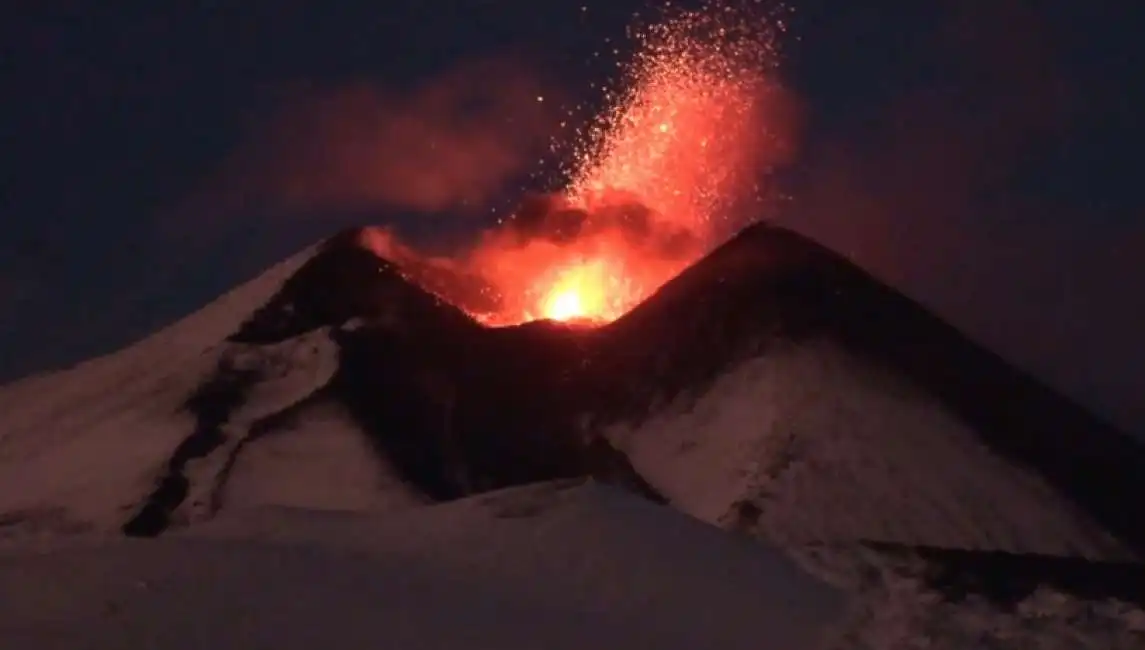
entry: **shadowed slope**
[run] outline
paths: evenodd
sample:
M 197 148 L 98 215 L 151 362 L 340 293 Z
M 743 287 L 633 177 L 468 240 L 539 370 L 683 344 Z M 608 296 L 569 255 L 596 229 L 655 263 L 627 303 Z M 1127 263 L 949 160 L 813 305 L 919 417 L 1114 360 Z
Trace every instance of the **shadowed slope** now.
M 283 290 L 231 337 L 231 341 L 267 345 L 317 328 L 357 323 L 336 333 L 341 360 L 330 390 L 353 411 L 382 453 L 389 455 L 431 498 L 446 499 L 505 485 L 591 473 L 622 481 L 649 495 L 655 493 L 598 434 L 612 423 L 641 423 L 675 399 L 699 397 L 730 369 L 779 347 L 827 340 L 941 404 L 993 453 L 1037 474 L 1089 518 L 1139 552 L 1145 549 L 1145 525 L 1135 516 L 1131 497 L 1145 489 L 1145 454 L 1137 444 L 974 343 L 918 305 L 874 279 L 847 260 L 791 231 L 759 224 L 744 231 L 672 281 L 626 316 L 603 328 L 585 329 L 540 322 L 500 330 L 482 327 L 442 299 L 415 286 L 408 267 L 399 268 L 359 246 L 361 232 L 349 231 L 330 239 L 319 254 L 284 285 Z M 893 435 L 927 438 L 926 431 L 905 431 Z
M 910 612 L 911 621 L 886 623 L 898 634 L 932 639 L 939 624 L 949 645 L 1015 629 L 1010 605 L 1023 609 L 1053 588 L 1075 594 L 1064 601 L 1122 644 L 1100 643 L 1093 647 L 1133 647 L 1133 613 L 1098 616 L 1109 598 L 1137 598 L 1145 529 L 1136 516 L 1135 497 L 1145 491 L 1145 457 L 1136 445 L 840 257 L 789 231 L 758 225 L 746 230 L 668 284 L 622 319 L 594 330 L 541 322 L 503 329 L 483 328 L 441 296 L 475 286 L 466 278 L 454 288 L 436 267 L 433 282 L 420 283 L 419 268 L 381 259 L 361 245 L 361 231 L 344 232 L 193 316 L 122 352 L 0 393 L 0 537 L 91 529 L 152 536 L 223 513 L 242 520 L 253 506 L 272 505 L 393 513 L 506 486 L 589 474 L 721 526 L 777 543 L 821 576 L 854 590 L 867 608 L 856 625 L 884 640 L 883 613 Z M 1054 611 L 1023 623 L 1022 639 L 1057 639 L 1077 626 L 1074 614 Z M 973 591 L 972 603 L 947 606 L 933 596 L 899 588 L 923 577 L 949 596 Z M 885 577 L 899 570 L 897 555 L 907 556 L 904 580 Z M 1004 604 L 1002 609 L 981 609 L 981 594 Z
M 603 438 L 578 429 L 572 408 L 579 405 L 568 369 L 579 368 L 582 354 L 576 331 L 542 322 L 508 329 L 485 329 L 456 308 L 407 280 L 406 271 L 360 247 L 359 231 L 348 231 L 329 240 L 317 256 L 285 283 L 282 290 L 229 338 L 233 342 L 257 345 L 274 344 L 319 328 L 341 326 L 333 335 L 339 349 L 339 369 L 329 386 L 329 396 L 345 404 L 376 446 L 409 480 L 434 500 L 447 500 L 486 490 L 544 480 L 590 475 L 628 486 L 657 501 L 659 496 Z
M 1097 522 L 1141 553 L 1145 553 L 1145 521 L 1136 513 L 1136 496 L 1145 493 L 1145 448 L 972 341 L 916 303 L 890 289 L 842 257 L 790 231 L 761 225 L 748 229 L 671 282 L 647 302 L 600 333 L 593 375 L 601 401 L 611 405 L 611 417 L 640 417 L 655 393 L 658 400 L 676 391 L 693 391 L 738 361 L 756 355 L 776 341 L 829 340 L 895 374 L 935 398 L 968 424 L 986 446 L 1011 462 L 1033 470 Z
M 166 513 L 145 529 L 154 534 L 184 500 L 214 504 L 239 453 L 291 419 L 275 416 L 294 405 L 332 402 L 350 416 L 385 461 L 422 494 L 436 501 L 525 482 L 591 474 L 657 499 L 664 493 L 696 515 L 724 522 L 738 499 L 764 513 L 757 519 L 770 525 L 759 482 L 797 462 L 804 463 L 784 506 L 828 518 L 852 514 L 822 507 L 833 489 L 875 511 L 882 494 L 914 496 L 922 476 L 934 491 L 911 507 L 957 511 L 954 518 L 982 522 L 977 540 L 948 543 L 1021 552 L 1069 552 L 1076 543 L 1101 556 L 1106 532 L 1139 552 L 1145 547 L 1145 527 L 1134 514 L 1133 497 L 1145 489 L 1145 458 L 1139 446 L 973 343 L 952 328 L 842 258 L 791 231 L 758 225 L 740 233 L 615 323 L 594 330 L 541 322 L 501 329 L 484 328 L 438 295 L 417 287 L 417 267 L 400 267 L 362 246 L 364 231 L 348 231 L 330 239 L 279 284 L 280 289 L 225 340 L 193 360 L 194 373 L 164 379 L 160 387 L 181 410 L 167 425 L 173 433 L 183 426 L 183 445 L 150 439 L 147 451 L 170 449 L 161 465 L 132 467 L 132 480 L 156 471 L 151 500 L 136 495 L 134 508 L 98 508 Z M 51 471 L 43 434 L 8 436 L 9 450 L 39 449 L 36 476 L 59 476 L 41 498 L 24 491 L 18 505 L 55 507 L 57 495 L 94 495 L 92 477 L 66 484 L 66 471 Z M 870 519 L 830 535 L 895 543 L 943 545 L 946 528 L 918 536 L 933 521 L 915 516 L 912 530 L 885 536 Z M 218 395 L 237 404 L 213 403 L 210 389 L 237 367 L 255 369 L 239 395 Z M 708 498 L 709 508 L 690 509 L 687 500 L 712 480 L 726 484 Z M 996 530 L 1029 506 L 1039 510 L 1019 534 Z M 84 431 L 102 431 L 74 412 L 65 420 L 77 441 Z M 639 462 L 617 427 L 640 430 Z M 828 423 L 815 413 L 849 400 L 848 412 Z M 743 398 L 728 396 L 730 377 L 742 375 L 747 382 Z M 1055 548 L 1027 548 L 1028 541 L 1061 533 Z M 940 469 L 959 468 L 959 484 L 945 489 Z M 265 399 L 293 372 L 287 397 Z M 843 368 L 846 381 L 812 368 L 817 364 Z M 881 408 L 899 419 L 887 426 L 873 412 Z M 162 367 L 162 355 L 147 353 L 147 368 Z M 667 421 L 694 418 L 690 433 Z M 1016 467 L 1050 487 L 1032 486 Z M 762 367 L 770 384 L 750 377 Z M 434 286 L 449 285 L 435 268 Z M 79 385 L 83 368 L 66 375 Z

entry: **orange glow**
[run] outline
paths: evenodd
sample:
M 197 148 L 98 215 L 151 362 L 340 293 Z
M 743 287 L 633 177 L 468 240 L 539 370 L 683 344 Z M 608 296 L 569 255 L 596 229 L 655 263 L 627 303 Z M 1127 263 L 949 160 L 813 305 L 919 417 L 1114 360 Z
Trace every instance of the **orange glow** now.
M 575 320 L 600 324 L 618 318 L 647 296 L 647 287 L 654 288 L 683 268 L 683 262 L 642 256 L 615 231 L 606 231 L 596 236 L 584 237 L 564 246 L 543 240 L 536 240 L 519 247 L 511 247 L 496 239 L 477 249 L 471 261 L 496 287 L 501 299 L 501 308 L 496 314 L 472 314 L 486 324 L 500 326 L 540 319 Z
M 576 287 L 570 288 L 554 288 L 545 302 L 543 314 L 546 318 L 559 321 L 569 320 L 584 317 L 588 313 L 582 302 L 581 289 Z
M 615 319 L 627 311 L 638 296 L 630 286 L 625 286 L 626 274 L 623 269 L 610 266 L 610 257 L 597 257 L 558 270 L 552 278 L 540 278 L 535 293 L 540 296 L 540 308 L 537 314 L 528 313 L 527 317 L 535 317 L 561 321 L 577 320 L 591 322 L 605 322 Z
M 752 181 L 777 144 L 767 126 L 765 110 L 776 58 L 774 43 L 781 21 L 761 27 L 760 18 L 718 7 L 705 12 L 685 13 L 635 32 L 641 46 L 623 81 L 623 91 L 610 94 L 610 106 L 602 118 L 580 135 L 563 203 L 588 215 L 581 235 L 561 245 L 540 240 L 513 247 L 493 236 L 474 252 L 475 267 L 496 286 L 505 304 L 499 313 L 476 315 L 489 325 L 504 325 L 536 319 L 610 321 L 620 317 L 741 225 L 727 208 L 757 191 Z M 645 228 L 636 237 L 624 227 L 624 211 L 636 205 L 649 216 Z
M 639 50 L 621 80 L 620 91 L 607 94 L 608 108 L 598 120 L 578 135 L 567 184 L 537 223 L 521 218 L 487 234 L 456 264 L 488 281 L 499 305 L 495 313 L 470 313 L 486 325 L 502 326 L 540 319 L 605 323 L 619 318 L 746 223 L 732 207 L 759 197 L 758 176 L 786 154 L 784 125 L 769 119 L 768 112 L 779 91 L 773 73 L 778 59 L 774 42 L 784 23 L 719 5 L 700 12 L 678 12 L 674 17 L 634 31 Z M 544 233 L 525 231 L 538 225 Z
M 604 272 L 602 260 L 595 260 L 563 271 L 555 281 L 544 292 L 541 309 L 541 317 L 561 321 L 577 319 L 607 317 L 609 292 L 606 286 L 608 277 Z

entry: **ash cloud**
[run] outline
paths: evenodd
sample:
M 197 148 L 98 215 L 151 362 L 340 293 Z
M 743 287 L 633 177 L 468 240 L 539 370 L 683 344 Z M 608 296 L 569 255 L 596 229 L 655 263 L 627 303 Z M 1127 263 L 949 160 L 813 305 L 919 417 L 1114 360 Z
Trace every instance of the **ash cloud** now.
M 687 228 L 659 220 L 653 210 L 641 202 L 637 197 L 617 193 L 614 199 L 591 211 L 571 204 L 561 193 L 527 195 L 518 208 L 500 227 L 486 232 L 486 237 L 500 238 L 518 246 L 537 241 L 546 241 L 559 246 L 569 245 L 583 238 L 592 238 L 607 233 L 614 233 L 630 248 L 650 257 L 662 259 L 681 259 L 695 254 L 705 243 L 698 234 Z
M 559 90 L 518 65 L 491 60 L 462 65 L 409 90 L 398 90 L 363 81 L 333 86 L 321 86 L 296 92 L 269 116 L 258 118 L 249 135 L 199 193 L 176 211 L 181 215 L 231 215 L 254 212 L 274 214 L 312 214 L 327 211 L 354 211 L 401 210 L 460 214 L 475 211 L 505 188 L 505 183 L 530 170 L 547 147 L 558 118 Z

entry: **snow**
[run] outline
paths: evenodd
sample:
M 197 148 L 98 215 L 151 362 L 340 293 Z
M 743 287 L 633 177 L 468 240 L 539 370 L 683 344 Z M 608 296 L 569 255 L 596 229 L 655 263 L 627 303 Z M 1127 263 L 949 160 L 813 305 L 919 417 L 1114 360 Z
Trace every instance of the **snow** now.
M 118 527 L 143 494 L 150 490 L 168 458 L 194 427 L 193 418 L 181 408 L 189 395 L 216 367 L 229 348 L 223 341 L 250 315 L 254 307 L 266 302 L 316 251 L 311 248 L 279 264 L 188 317 L 119 352 L 87 361 L 67 370 L 36 376 L 4 386 L 0 393 L 0 513 L 16 513 L 17 520 L 35 520 L 41 528 L 48 519 L 54 522 L 47 528 L 110 530 Z M 0 528 L 0 537 L 12 534 L 12 527 Z
M 1133 555 L 1037 476 L 998 458 L 933 398 L 827 340 L 767 341 L 762 353 L 727 370 L 712 383 L 660 404 L 641 421 L 611 426 L 605 433 L 681 514 L 592 483 L 532 485 L 433 507 L 399 479 L 340 405 L 322 392 L 339 364 L 331 330 L 322 328 L 269 346 L 224 341 L 313 254 L 306 250 L 190 317 L 121 352 L 0 388 L 0 635 L 6 647 L 358 647 L 735 647 L 843 650 L 938 648 L 1124 649 L 1145 647 L 1145 610 L 1116 600 L 1088 601 L 1044 587 L 1009 610 L 978 598 L 952 603 L 923 585 L 920 569 L 871 550 L 870 542 L 1123 560 Z M 184 467 L 191 492 L 173 516 L 178 525 L 157 540 L 124 540 L 118 529 L 150 494 L 175 450 L 197 427 L 185 401 L 222 365 L 255 374 L 244 400 L 226 419 L 222 447 Z M 809 645 L 811 637 L 826 632 L 825 645 Z
M 739 648 L 793 650 L 813 647 L 844 606 L 845 597 L 799 571 L 781 554 L 611 488 L 564 483 L 529 486 L 387 517 L 266 509 L 234 515 L 154 541 L 120 540 L 0 558 L 0 634 L 8 648 L 242 648 L 383 647 L 406 648 Z
M 223 427 L 224 439 L 220 448 L 203 458 L 193 459 L 184 470 L 190 484 L 190 493 L 177 517 L 185 521 L 209 518 L 222 504 L 228 490 L 228 479 L 233 476 L 249 485 L 256 498 L 261 486 L 252 482 L 250 451 L 263 457 L 261 446 L 256 452 L 252 443 L 258 423 L 264 419 L 301 404 L 330 381 L 337 369 L 338 352 L 327 329 L 323 328 L 275 345 L 263 346 L 228 344 L 219 355 L 231 369 L 253 372 L 256 377 L 242 402 L 229 415 Z M 342 477 L 362 477 L 374 467 L 361 468 L 369 455 L 363 440 L 347 449 L 337 443 L 347 440 L 348 421 L 311 409 L 311 416 L 297 422 L 290 438 L 305 437 L 312 451 L 320 452 L 303 472 L 307 479 L 300 484 L 309 486 L 330 478 L 331 471 L 317 477 L 314 473 L 334 461 Z M 278 474 L 279 483 L 290 485 L 300 483 L 288 477 Z M 367 480 L 359 484 L 364 490 L 374 486 Z
M 251 438 L 235 458 L 227 476 L 219 484 L 219 491 L 215 498 L 220 510 L 236 509 L 241 510 L 266 506 L 285 506 L 310 509 L 373 512 L 402 509 L 423 504 L 424 500 L 398 480 L 394 471 L 378 458 L 365 439 L 340 406 L 332 403 L 317 403 L 301 409 L 290 424 L 263 438 Z
M 1132 555 L 1035 475 L 1010 465 L 989 452 L 968 428 L 931 399 L 828 341 L 773 346 L 764 354 L 726 371 L 708 390 L 670 402 L 636 426 L 613 427 L 607 435 L 628 454 L 637 470 L 680 508 L 706 521 L 728 521 L 736 503 L 752 503 L 761 513 L 758 528 L 773 538 L 795 545 L 872 541 L 954 548 L 1081 556 L 1097 559 L 1126 559 Z
M 920 567 L 905 567 L 868 552 L 867 576 L 844 622 L 832 629 L 823 650 L 965 650 L 969 649 L 1060 650 L 1136 650 L 1145 646 L 1145 610 L 1140 605 L 1111 599 L 1087 600 L 1044 587 L 1009 607 L 1001 607 L 974 595 L 963 602 L 951 602 L 925 586 L 918 576 Z
M 906 564 L 869 549 L 870 542 L 1083 557 L 1105 561 L 1133 559 L 1132 553 L 1086 518 L 1034 474 L 1003 462 L 980 444 L 970 430 L 931 399 L 829 341 L 770 345 L 767 352 L 726 371 L 707 388 L 662 404 L 639 423 L 612 427 L 607 434 L 627 454 L 638 471 L 683 511 L 779 547 L 811 573 L 856 595 L 852 608 L 824 647 L 833 650 L 959 650 L 975 648 L 1126 650 L 1145 647 L 1145 609 L 1140 605 L 1109 599 L 1089 601 L 1043 587 L 1011 609 L 975 597 L 955 604 L 923 584 L 923 566 Z M 744 522 L 744 503 L 755 513 Z

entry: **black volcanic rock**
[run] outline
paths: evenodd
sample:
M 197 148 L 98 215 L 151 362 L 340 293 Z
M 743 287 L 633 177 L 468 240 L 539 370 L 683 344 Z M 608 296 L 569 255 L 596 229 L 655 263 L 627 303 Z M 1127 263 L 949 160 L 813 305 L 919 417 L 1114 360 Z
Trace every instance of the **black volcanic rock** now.
M 679 259 L 698 250 L 701 243 L 691 231 L 655 220 L 655 213 L 632 196 L 614 195 L 603 205 L 591 211 L 570 205 L 566 197 L 543 194 L 534 194 L 526 197 L 517 209 L 496 231 L 509 234 L 518 245 L 540 240 L 559 245 L 566 245 L 585 237 L 592 237 L 606 233 L 619 233 L 630 246 L 658 257 Z
M 322 327 L 333 327 L 340 352 L 339 370 L 326 392 L 349 408 L 381 454 L 392 460 L 409 482 L 437 501 L 494 488 L 554 478 L 594 475 L 659 499 L 658 494 L 599 433 L 609 423 L 641 421 L 654 405 L 680 394 L 700 392 L 729 368 L 779 342 L 828 340 L 906 379 L 946 406 L 995 454 L 1044 478 L 1057 492 L 1126 545 L 1145 555 L 1145 522 L 1136 513 L 1136 496 L 1145 493 L 1145 452 L 1140 445 L 974 343 L 953 328 L 838 255 L 790 231 L 759 224 L 744 231 L 660 289 L 654 296 L 614 323 L 593 329 L 538 322 L 512 328 L 486 329 L 434 293 L 422 290 L 397 266 L 360 247 L 356 231 L 338 235 L 286 283 L 280 292 L 231 337 L 233 341 L 264 346 Z
M 333 382 L 334 391 L 369 431 L 376 432 L 372 441 L 420 488 L 434 499 L 445 500 L 492 489 L 546 480 L 591 475 L 628 486 L 657 499 L 655 492 L 638 477 L 622 456 L 601 439 L 577 428 L 571 398 L 579 395 L 569 378 L 551 370 L 568 362 L 553 356 L 567 349 L 558 332 L 545 326 L 527 326 L 532 331 L 473 328 L 438 337 L 423 329 L 397 333 L 370 326 L 340 335 L 341 370 Z
M 605 337 L 617 342 L 605 345 L 616 353 L 597 355 L 608 368 L 600 376 L 624 377 L 630 391 L 640 391 L 638 377 L 659 376 L 662 388 L 682 390 L 713 376 L 736 359 L 755 352 L 769 340 L 820 338 L 835 340 L 853 352 L 906 377 L 968 423 L 988 448 L 1011 462 L 1034 471 L 1098 523 L 1141 554 L 1145 554 L 1145 519 L 1137 515 L 1137 496 L 1145 493 L 1145 447 L 977 344 L 915 302 L 888 287 L 842 257 L 792 232 L 762 224 L 748 229 L 665 286 L 656 296 L 610 327 Z M 609 392 L 617 396 L 624 387 L 612 387 Z
M 576 410 L 580 406 L 576 370 L 583 364 L 579 330 L 548 323 L 535 323 L 515 328 L 491 329 L 481 326 L 456 307 L 412 283 L 400 267 L 359 246 L 357 231 L 347 231 L 331 239 L 259 310 L 228 340 L 249 344 L 271 345 L 322 327 L 337 328 L 355 319 L 358 327 L 338 329 L 334 335 L 340 349 L 339 369 L 328 392 L 343 403 L 371 436 L 371 441 L 410 482 L 434 499 L 447 500 L 482 491 L 550 479 L 588 476 L 627 486 L 657 501 L 662 498 L 638 476 L 621 453 L 577 425 Z
M 337 326 L 355 318 L 383 322 L 399 312 L 407 319 L 434 312 L 434 317 L 425 319 L 426 324 L 447 321 L 455 323 L 468 320 L 460 311 L 407 281 L 399 267 L 391 261 L 382 259 L 359 244 L 359 229 L 343 231 L 326 241 L 315 256 L 286 281 L 281 290 L 264 306 L 256 311 L 228 340 L 236 343 L 272 344 L 324 327 Z

